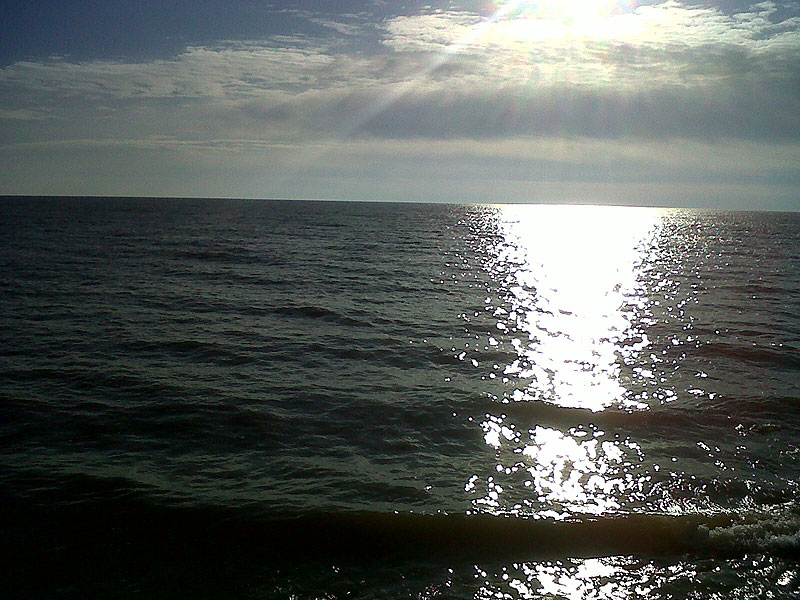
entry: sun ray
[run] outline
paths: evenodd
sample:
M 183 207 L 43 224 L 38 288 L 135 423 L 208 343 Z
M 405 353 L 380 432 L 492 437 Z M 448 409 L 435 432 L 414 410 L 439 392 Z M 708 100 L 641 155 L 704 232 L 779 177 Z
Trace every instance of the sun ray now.
M 457 56 L 468 52 L 472 46 L 489 44 L 499 48 L 523 49 L 532 47 L 542 40 L 555 40 L 578 43 L 603 41 L 640 32 L 641 24 L 630 18 L 638 6 L 637 0 L 573 0 L 569 2 L 554 0 L 512 0 L 495 3 L 494 10 L 468 28 L 467 32 L 449 41 L 442 50 L 432 55 L 425 66 L 404 80 L 385 86 L 381 94 L 348 119 L 344 120 L 328 139 L 304 146 L 299 156 L 293 160 L 294 168 L 286 172 L 279 183 L 288 181 L 321 159 L 338 151 L 343 143 L 351 139 L 371 121 L 406 97 L 419 90 L 437 70 L 441 69 Z M 595 68 L 598 81 L 604 77 L 604 66 L 600 60 Z M 551 75 L 545 67 L 537 67 L 537 71 L 544 80 Z

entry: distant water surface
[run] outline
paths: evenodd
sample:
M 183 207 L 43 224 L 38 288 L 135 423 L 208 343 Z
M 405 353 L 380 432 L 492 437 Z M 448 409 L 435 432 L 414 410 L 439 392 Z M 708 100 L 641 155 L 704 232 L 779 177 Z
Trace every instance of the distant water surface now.
M 474 598 L 657 598 L 798 597 L 800 585 L 800 214 L 576 206 L 468 206 L 208 200 L 7 198 L 0 201 L 0 501 L 0 534 L 13 557 L 3 567 L 14 597 Z

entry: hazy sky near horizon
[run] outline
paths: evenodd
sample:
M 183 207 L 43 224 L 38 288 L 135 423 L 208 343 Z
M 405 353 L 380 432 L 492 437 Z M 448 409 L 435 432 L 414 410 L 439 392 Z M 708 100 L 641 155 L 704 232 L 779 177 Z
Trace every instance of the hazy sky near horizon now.
M 582 0 L 419 2 L 225 2 L 217 0 L 133 3 L 116 0 L 74 2 L 5 2 L 0 9 L 0 194 L 195 196 L 485 202 L 566 201 L 800 210 L 800 2 Z

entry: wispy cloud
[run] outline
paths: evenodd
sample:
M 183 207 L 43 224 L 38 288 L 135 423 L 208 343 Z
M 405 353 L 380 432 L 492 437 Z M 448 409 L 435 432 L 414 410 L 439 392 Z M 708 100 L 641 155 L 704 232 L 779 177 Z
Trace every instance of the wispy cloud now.
M 777 9 L 773 3 L 761 3 L 743 12 L 727 15 L 717 9 L 683 5 L 671 0 L 661 4 L 641 6 L 630 12 L 616 10 L 605 13 L 587 15 L 534 11 L 493 20 L 468 12 L 439 12 L 391 18 L 384 25 L 386 33 L 383 43 L 396 52 L 448 53 L 456 49 L 460 56 L 470 58 L 468 74 L 511 83 L 601 85 L 641 88 L 656 84 L 694 84 L 762 71 L 775 72 L 777 66 L 796 74 L 800 50 L 800 20 L 796 17 L 773 22 Z
M 5 154 L 47 152 L 66 157 L 65 148 L 135 149 L 142 162 L 147 152 L 185 153 L 212 166 L 212 157 L 238 155 L 245 165 L 287 180 L 315 167 L 320 181 L 343 174 L 399 172 L 393 158 L 430 177 L 498 175 L 508 180 L 546 179 L 613 181 L 737 181 L 752 185 L 771 176 L 789 185 L 798 178 L 800 135 L 800 16 L 768 1 L 734 12 L 670 1 L 578 15 L 555 4 L 510 2 L 492 16 L 467 10 L 429 10 L 370 22 L 366 15 L 332 15 L 293 10 L 293 15 L 317 27 L 250 40 L 219 40 L 212 44 L 188 46 L 174 56 L 143 61 L 94 59 L 74 62 L 61 58 L 20 61 L 0 69 L 0 148 Z
M 16 63 L 0 70 L 0 86 L 7 100 L 15 90 L 44 94 L 79 95 L 90 97 L 114 97 L 123 99 L 185 97 L 239 98 L 269 90 L 307 89 L 316 76 L 335 60 L 321 48 L 308 47 L 307 39 L 280 40 L 284 44 L 280 46 L 265 43 L 222 42 L 213 47 L 189 47 L 173 59 L 163 59 L 142 63 L 102 60 L 74 63 L 56 59 L 40 62 L 25 61 Z

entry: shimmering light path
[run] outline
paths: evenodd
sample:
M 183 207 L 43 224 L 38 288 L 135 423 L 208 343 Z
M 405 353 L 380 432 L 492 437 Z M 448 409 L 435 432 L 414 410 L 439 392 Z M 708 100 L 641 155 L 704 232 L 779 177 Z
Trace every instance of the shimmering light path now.
M 658 210 L 579 206 L 535 206 L 503 208 L 501 219 L 505 242 L 497 261 L 514 265 L 512 280 L 506 283 L 511 294 L 510 310 L 498 309 L 498 327 L 516 333 L 512 341 L 519 358 L 505 367 L 505 374 L 520 379 L 530 379 L 530 386 L 515 391 L 514 400 L 539 400 L 567 407 L 585 408 L 596 412 L 612 406 L 646 408 L 628 393 L 621 376 L 621 363 L 644 350 L 648 344 L 646 335 L 634 320 L 633 308 L 648 305 L 644 279 L 653 257 L 655 239 L 662 215 Z
M 716 427 L 730 419 L 719 399 L 734 388 L 718 378 L 709 387 L 709 373 L 715 367 L 706 353 L 718 344 L 719 324 L 709 304 L 718 265 L 708 272 L 707 260 L 715 260 L 695 223 L 684 214 L 668 210 L 582 206 L 504 206 L 475 209 L 471 223 L 476 233 L 475 250 L 488 277 L 483 308 L 462 316 L 476 341 L 455 356 L 483 373 L 488 402 L 482 415 L 474 415 L 494 464 L 486 473 L 473 473 L 464 484 L 476 511 L 561 519 L 590 514 L 614 514 L 629 511 L 668 511 L 721 510 L 748 500 L 730 489 L 740 485 L 735 471 L 749 466 L 745 444 L 737 444 L 735 430 L 727 430 L 724 443 L 709 438 L 705 427 Z M 672 436 L 677 427 L 692 441 L 688 450 L 666 455 L 659 435 Z M 727 482 L 710 494 L 709 480 Z M 485 356 L 500 357 L 489 366 Z
M 625 363 L 635 361 L 649 343 L 633 310 L 649 304 L 644 280 L 652 258 L 663 213 L 653 209 L 629 209 L 585 206 L 509 206 L 499 207 L 486 215 L 498 230 L 484 267 L 504 293 L 495 306 L 488 296 L 486 308 L 497 321 L 487 343 L 513 347 L 511 360 L 498 367 L 489 379 L 501 378 L 502 392 L 493 396 L 497 404 L 481 423 L 485 441 L 497 454 L 496 470 L 480 484 L 486 493 L 473 501 L 477 509 L 541 517 L 565 518 L 571 514 L 599 514 L 620 509 L 634 498 L 642 498 L 651 476 L 639 465 L 645 460 L 639 445 L 631 439 L 613 438 L 587 422 L 563 430 L 518 417 L 521 412 L 544 405 L 595 412 L 610 408 L 618 410 L 648 410 L 648 406 L 621 374 Z M 479 477 L 475 474 L 464 487 L 475 494 Z M 508 418 L 509 408 L 516 416 Z

